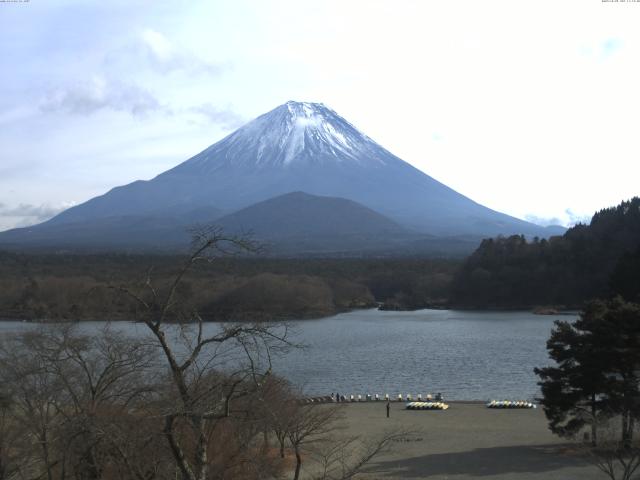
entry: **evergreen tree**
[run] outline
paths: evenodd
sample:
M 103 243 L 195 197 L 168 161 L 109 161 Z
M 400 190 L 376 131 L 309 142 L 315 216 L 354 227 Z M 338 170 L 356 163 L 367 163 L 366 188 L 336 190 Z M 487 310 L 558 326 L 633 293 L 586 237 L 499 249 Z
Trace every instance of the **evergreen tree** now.
M 622 422 L 622 443 L 631 443 L 635 420 L 640 414 L 640 306 L 617 298 L 609 302 L 595 301 L 589 303 L 575 323 L 557 321 L 547 344 L 550 358 L 555 361 L 556 366 L 536 369 L 543 397 L 541 401 L 552 431 L 560 436 L 571 437 L 587 425 L 591 425 L 593 445 L 597 443 L 597 425 L 600 420 L 618 415 Z
M 625 300 L 635 302 L 640 302 L 640 247 L 633 253 L 627 253 L 620 258 L 611 276 L 610 283 L 610 288 L 613 293 L 622 296 Z
M 556 321 L 555 326 L 547 343 L 550 358 L 556 362 L 556 367 L 537 368 L 533 371 L 542 379 L 539 383 L 543 397 L 541 401 L 552 432 L 563 437 L 572 437 L 588 424 L 591 428 L 591 436 L 594 446 L 597 441 L 597 425 L 599 417 L 604 409 L 603 395 L 606 390 L 606 380 L 600 371 L 599 360 L 593 351 L 593 337 L 582 329 L 578 322 L 572 324 L 565 321 Z M 586 311 L 600 307 L 600 305 L 591 304 Z
M 594 332 L 603 351 L 600 357 L 604 358 L 604 364 L 608 366 L 608 371 L 602 372 L 607 376 L 608 398 L 608 407 L 610 411 L 621 417 L 622 442 L 626 447 L 631 444 L 636 419 L 640 417 L 640 305 L 623 301 L 621 297 L 617 298 L 607 303 L 604 311 L 596 312 L 596 316 L 590 319 L 595 325 Z

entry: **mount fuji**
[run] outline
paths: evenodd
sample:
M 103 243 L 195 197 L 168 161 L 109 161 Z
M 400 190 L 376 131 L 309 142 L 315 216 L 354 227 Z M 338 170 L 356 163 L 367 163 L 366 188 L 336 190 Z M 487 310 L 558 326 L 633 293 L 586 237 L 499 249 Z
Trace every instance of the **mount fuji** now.
M 314 211 L 309 213 L 308 224 L 318 222 L 318 212 L 323 210 L 329 236 L 332 216 L 339 217 L 347 210 L 354 215 L 355 208 L 337 209 L 335 199 L 345 199 L 373 213 L 382 224 L 398 226 L 394 229 L 382 228 L 388 235 L 405 236 L 413 241 L 418 237 L 480 237 L 510 234 L 545 237 L 564 231 L 561 227 L 544 228 L 484 207 L 441 183 L 392 154 L 362 133 L 346 120 L 323 104 L 290 101 L 255 119 L 188 160 L 148 181 L 138 181 L 119 187 L 72 208 L 39 225 L 0 233 L 0 244 L 55 246 L 74 245 L 126 246 L 129 240 L 139 246 L 157 246 L 171 238 L 176 245 L 181 242 L 184 227 L 190 223 L 219 220 L 222 225 L 229 223 L 224 217 L 267 200 L 294 192 L 300 192 L 327 200 L 325 210 L 318 209 L 318 202 L 299 202 L 300 196 L 285 196 L 291 208 L 296 209 L 296 198 L 300 204 L 300 217 L 304 217 L 306 205 L 314 204 Z M 283 210 L 282 201 L 261 206 L 261 217 L 267 207 Z M 298 220 L 297 227 L 303 235 L 306 228 Z M 243 228 L 252 229 L 254 225 L 246 224 Z M 239 218 L 250 219 L 252 215 L 244 215 Z

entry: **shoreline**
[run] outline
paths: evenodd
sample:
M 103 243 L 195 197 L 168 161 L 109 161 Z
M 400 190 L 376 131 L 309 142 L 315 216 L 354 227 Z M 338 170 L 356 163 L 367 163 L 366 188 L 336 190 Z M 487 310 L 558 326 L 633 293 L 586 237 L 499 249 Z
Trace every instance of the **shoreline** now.
M 300 316 L 287 315 L 271 318 L 269 317 L 257 320 L 251 320 L 246 318 L 234 319 L 215 319 L 202 315 L 204 323 L 252 323 L 256 322 L 273 323 L 284 323 L 288 322 L 322 320 L 347 313 L 366 311 L 376 311 L 394 313 L 428 311 L 458 311 L 471 313 L 475 312 L 482 313 L 528 313 L 542 317 L 555 316 L 574 316 L 579 314 L 579 310 L 570 309 L 547 312 L 536 312 L 534 308 L 478 308 L 454 306 L 430 306 L 422 308 L 408 309 L 386 309 L 379 306 L 344 309 L 338 309 L 330 313 L 300 315 Z M 71 319 L 67 318 L 55 319 L 37 319 L 25 316 L 13 316 L 0 313 L 0 322 L 21 322 L 43 324 L 70 323 L 99 322 L 127 322 L 140 323 L 141 320 L 126 318 L 112 318 L 108 319 L 98 318 Z M 167 325 L 178 322 L 167 321 Z

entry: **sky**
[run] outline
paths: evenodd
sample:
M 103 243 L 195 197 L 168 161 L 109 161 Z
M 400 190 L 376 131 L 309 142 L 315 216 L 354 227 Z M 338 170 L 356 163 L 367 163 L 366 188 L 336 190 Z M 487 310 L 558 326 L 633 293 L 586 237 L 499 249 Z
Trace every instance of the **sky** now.
M 73 205 L 135 180 L 151 178 L 193 156 L 248 121 L 290 100 L 323 102 L 391 152 L 459 192 L 492 209 L 542 224 L 559 223 L 565 225 L 587 220 L 595 211 L 640 194 L 640 1 L 566 0 L 458 0 L 454 1 L 303 0 L 166 1 L 0 0 L 0 230 L 38 223 Z

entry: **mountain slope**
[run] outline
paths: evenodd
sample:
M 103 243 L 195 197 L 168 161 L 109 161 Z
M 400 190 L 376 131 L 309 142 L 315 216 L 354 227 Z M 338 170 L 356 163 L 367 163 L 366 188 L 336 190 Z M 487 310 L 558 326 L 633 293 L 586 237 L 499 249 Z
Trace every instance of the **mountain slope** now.
M 465 197 L 408 164 L 381 147 L 329 108 L 317 103 L 289 102 L 259 117 L 187 161 L 149 181 L 138 181 L 112 190 L 106 194 L 65 211 L 49 222 L 56 223 L 81 221 L 103 216 L 153 214 L 169 210 L 180 212 L 206 206 L 233 211 L 276 196 L 295 191 L 302 191 L 315 195 L 341 197 L 361 203 L 406 226 L 435 235 L 491 235 L 517 233 L 547 236 L 544 228 L 491 210 Z
M 395 246 L 414 240 L 417 234 L 408 231 L 395 222 L 376 212 L 353 201 L 335 197 L 325 197 L 310 195 L 303 192 L 292 192 L 253 205 L 221 218 L 215 222 L 226 231 L 234 233 L 251 232 L 259 241 L 266 242 L 271 253 L 332 252 L 392 251 Z
M 256 235 L 266 238 L 278 238 L 310 236 L 379 235 L 407 235 L 407 230 L 391 220 L 376 212 L 353 201 L 335 197 L 323 197 L 310 195 L 303 192 L 292 192 L 253 205 L 219 219 L 215 222 L 228 231 L 252 230 Z
M 558 231 L 532 224 L 489 209 L 465 197 L 408 164 L 377 144 L 332 110 L 321 104 L 289 102 L 257 118 L 190 159 L 148 181 L 138 181 L 119 187 L 65 211 L 43 224 L 0 233 L 0 245 L 67 247 L 163 248 L 185 243 L 185 226 L 195 223 L 207 223 L 225 213 L 238 212 L 225 218 L 230 228 L 241 225 L 247 229 L 260 231 L 271 238 L 310 238 L 315 234 L 333 248 L 354 247 L 354 238 L 360 238 L 360 248 L 365 250 L 385 244 L 395 235 L 392 250 L 402 244 L 410 251 L 423 251 L 426 245 L 433 245 L 432 236 L 441 237 L 440 245 L 462 242 L 462 251 L 469 248 L 469 238 L 511 234 L 546 237 Z M 316 223 L 310 224 L 295 216 L 302 205 Z M 283 195 L 281 211 L 270 209 L 273 203 L 255 205 Z M 325 250 L 316 238 L 304 248 Z M 382 239 L 370 229 L 388 225 Z M 331 215 L 334 209 L 345 209 L 343 217 Z M 259 214 L 261 208 L 268 208 L 269 215 Z M 305 192 L 292 197 L 285 196 L 292 192 Z M 415 249 L 406 246 L 409 236 Z M 351 236 L 350 243 L 338 237 Z M 238 211 L 253 206 L 247 213 Z
M 15 229 L 0 233 L 0 246 L 16 249 L 33 248 L 87 250 L 158 250 L 162 251 L 185 247 L 191 239 L 189 228 L 198 223 L 207 224 L 214 222 L 222 214 L 217 209 L 201 208 L 180 215 L 166 214 L 135 214 L 98 217 L 72 222 L 47 222 L 40 225 Z
M 218 212 L 207 209 L 190 212 L 182 216 L 133 215 L 102 217 L 81 221 L 54 223 L 14 230 L 0 234 L 3 247 L 13 249 L 69 250 L 91 252 L 117 251 L 167 253 L 186 250 L 191 240 L 190 228 L 195 224 L 214 224 L 223 228 L 226 233 L 243 235 L 248 233 L 263 246 L 267 255 L 306 256 L 415 256 L 459 256 L 471 253 L 481 241 L 479 237 L 462 238 L 436 237 L 410 231 L 384 216 L 356 202 L 340 198 L 315 196 L 300 192 L 293 192 L 255 204 L 223 217 L 212 220 Z

